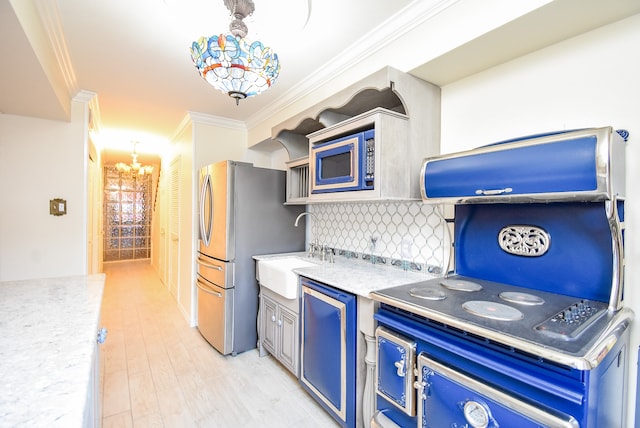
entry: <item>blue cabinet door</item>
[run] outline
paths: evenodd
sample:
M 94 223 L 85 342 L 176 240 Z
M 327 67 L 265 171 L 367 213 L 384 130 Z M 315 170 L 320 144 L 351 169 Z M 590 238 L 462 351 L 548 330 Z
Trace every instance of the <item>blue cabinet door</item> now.
M 466 201 L 483 202 L 549 201 L 566 199 L 579 200 L 605 200 L 624 196 L 624 140 L 610 128 L 596 128 L 526 138 L 485 146 L 469 151 L 433 157 L 425 160 L 422 171 L 421 184 L 422 197 L 425 201 L 458 203 Z
M 356 297 L 307 279 L 303 278 L 302 283 L 301 334 L 301 373 L 300 380 L 304 388 L 344 427 L 355 427 L 356 340 L 357 336 Z

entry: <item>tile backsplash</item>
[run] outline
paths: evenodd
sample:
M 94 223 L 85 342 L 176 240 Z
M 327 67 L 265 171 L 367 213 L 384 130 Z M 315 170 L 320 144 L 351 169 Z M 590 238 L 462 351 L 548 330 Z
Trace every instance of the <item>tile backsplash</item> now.
M 312 223 L 310 240 L 341 250 L 352 252 L 360 259 L 368 259 L 373 253 L 378 261 L 420 271 L 445 272 L 448 265 L 450 242 L 447 225 L 440 212 L 441 207 L 425 204 L 419 201 L 385 201 L 381 202 L 364 202 L 334 203 L 310 205 L 306 208 L 317 217 L 317 222 Z

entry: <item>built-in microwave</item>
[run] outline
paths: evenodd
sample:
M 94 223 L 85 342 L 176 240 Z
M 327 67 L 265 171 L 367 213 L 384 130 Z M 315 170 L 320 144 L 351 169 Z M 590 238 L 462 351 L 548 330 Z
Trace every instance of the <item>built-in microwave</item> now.
M 310 164 L 312 168 L 311 193 L 323 193 L 349 191 L 370 190 L 374 189 L 374 174 L 375 158 L 374 129 L 369 129 L 333 140 L 312 144 L 310 151 Z

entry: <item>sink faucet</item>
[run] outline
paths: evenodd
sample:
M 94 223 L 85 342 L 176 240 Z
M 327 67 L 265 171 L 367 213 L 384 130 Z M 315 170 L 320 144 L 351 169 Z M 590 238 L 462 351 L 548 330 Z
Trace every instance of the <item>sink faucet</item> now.
M 307 215 L 311 216 L 313 218 L 315 222 L 319 222 L 318 218 L 317 217 L 314 213 L 305 211 L 298 215 L 293 226 L 298 227 L 299 220 L 304 216 Z M 317 242 L 309 243 L 308 257 L 313 257 L 316 250 L 319 250 L 319 246 Z M 313 237 L 317 240 L 315 236 Z
M 298 227 L 299 220 L 303 217 L 303 216 L 308 215 L 314 218 L 315 221 L 319 221 L 318 220 L 317 216 L 314 213 L 305 211 L 298 215 L 293 226 Z

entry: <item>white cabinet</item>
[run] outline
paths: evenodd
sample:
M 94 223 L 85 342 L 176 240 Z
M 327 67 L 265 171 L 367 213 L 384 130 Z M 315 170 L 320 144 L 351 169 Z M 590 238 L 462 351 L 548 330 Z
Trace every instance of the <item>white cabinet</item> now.
M 375 177 L 372 190 L 345 191 L 326 193 L 312 193 L 308 195 L 308 203 L 361 200 L 419 199 L 419 169 L 421 165 L 419 160 L 424 156 L 425 152 L 421 151 L 410 137 L 408 117 L 403 114 L 381 108 L 377 108 L 309 135 L 310 146 L 326 142 L 352 133 L 357 130 L 370 129 L 375 130 L 374 145 L 374 165 Z M 314 163 L 310 162 L 309 168 L 310 182 L 316 179 L 317 172 Z
M 271 139 L 280 142 L 288 151 L 290 158 L 287 177 L 287 204 L 301 204 L 356 200 L 420 200 L 420 169 L 424 158 L 440 153 L 440 87 L 390 67 L 385 67 L 279 124 L 272 129 Z M 309 195 L 309 187 L 313 167 L 308 160 L 310 144 L 344 136 L 363 130 L 363 128 L 375 128 L 376 132 L 376 190 L 331 193 Z
M 87 398 L 84 411 L 84 416 L 83 427 L 87 428 L 102 427 L 102 408 L 101 404 L 102 400 L 101 392 L 101 353 L 100 346 L 106 339 L 107 332 L 105 328 L 101 328 L 98 332 L 97 338 L 92 357 L 92 364 L 88 387 L 87 388 Z
M 309 155 L 286 162 L 287 169 L 286 194 L 286 204 L 306 204 L 309 193 Z
M 83 426 L 87 428 L 101 427 L 101 413 L 100 378 L 100 351 L 99 346 L 96 342 L 92 364 L 91 373 L 87 390 L 87 396 Z
M 260 301 L 259 332 L 259 343 L 261 356 L 266 351 L 273 355 L 285 367 L 298 377 L 299 368 L 299 346 L 298 299 L 287 299 L 261 286 Z

